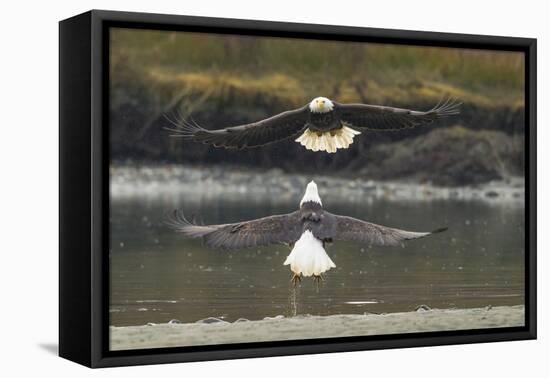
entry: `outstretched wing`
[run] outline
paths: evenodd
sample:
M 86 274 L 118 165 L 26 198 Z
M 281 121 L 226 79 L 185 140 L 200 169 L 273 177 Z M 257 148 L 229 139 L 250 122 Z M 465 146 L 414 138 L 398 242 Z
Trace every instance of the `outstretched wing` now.
M 461 103 L 448 99 L 428 111 L 419 111 L 383 106 L 363 104 L 335 104 L 335 110 L 343 123 L 355 128 L 383 131 L 390 131 L 416 127 L 429 124 L 438 119 L 458 114 Z
M 447 230 L 447 228 L 442 228 L 429 232 L 412 232 L 383 226 L 346 216 L 327 214 L 326 217 L 332 217 L 329 223 L 333 225 L 333 240 L 352 241 L 380 246 L 399 246 L 405 241 L 425 237 L 429 235 Z
M 206 144 L 210 144 L 216 147 L 234 148 L 239 149 L 250 147 L 257 147 L 293 137 L 297 135 L 304 130 L 308 119 L 308 108 L 306 104 L 304 107 L 284 112 L 269 118 L 256 122 L 222 129 L 216 130 L 208 130 L 194 123 L 184 122 L 173 122 L 174 127 L 166 129 L 172 132 L 172 136 L 185 138 Z
M 204 226 L 195 224 L 187 220 L 182 213 L 175 211 L 172 217 L 167 223 L 177 231 L 190 238 L 202 238 L 206 246 L 210 248 L 233 249 L 237 249 L 281 243 L 293 243 L 300 237 L 301 231 L 301 219 L 298 212 L 288 214 L 271 216 L 249 221 L 237 223 L 216 225 L 208 225 Z

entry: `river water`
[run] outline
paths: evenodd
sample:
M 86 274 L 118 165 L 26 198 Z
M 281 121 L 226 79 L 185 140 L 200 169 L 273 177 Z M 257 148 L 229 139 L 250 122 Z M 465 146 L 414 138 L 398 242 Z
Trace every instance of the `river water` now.
M 290 250 L 285 246 L 273 246 L 231 251 L 209 250 L 197 240 L 187 240 L 163 224 L 165 217 L 175 208 L 180 208 L 188 215 L 198 214 L 205 224 L 233 222 L 296 210 L 300 197 L 286 200 L 240 196 L 191 199 L 181 193 L 152 198 L 141 196 L 112 198 L 110 221 L 111 232 L 110 261 L 110 322 L 117 326 L 167 322 L 174 319 L 184 322 L 191 322 L 214 316 L 231 322 L 243 318 L 254 320 L 270 316 L 316 315 L 378 313 L 412 311 L 422 304 L 434 308 L 460 308 L 524 304 L 524 206 L 520 203 L 489 203 L 482 201 L 438 200 L 424 202 L 412 201 L 349 201 L 344 198 L 324 201 L 325 208 L 330 212 L 352 216 L 389 226 L 416 231 L 426 231 L 445 226 L 450 227 L 447 232 L 407 243 L 404 247 L 370 247 L 353 243 L 337 242 L 326 249 L 337 267 L 326 273 L 324 282 L 317 288 L 312 279 L 304 279 L 300 287 L 294 289 L 290 283 L 291 271 L 283 263 Z

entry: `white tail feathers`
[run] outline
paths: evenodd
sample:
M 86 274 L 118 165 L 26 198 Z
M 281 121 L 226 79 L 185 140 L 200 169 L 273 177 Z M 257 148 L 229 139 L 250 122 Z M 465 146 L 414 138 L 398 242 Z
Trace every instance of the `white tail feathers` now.
M 336 266 L 324 250 L 322 242 L 314 236 L 310 230 L 306 230 L 295 244 L 291 252 L 288 256 L 283 265 L 290 265 L 290 269 L 297 275 L 301 274 L 306 277 L 313 275 L 319 275 Z
M 343 126 L 342 128 L 335 130 L 328 131 L 320 133 L 316 131 L 312 131 L 308 129 L 298 138 L 295 141 L 299 143 L 309 150 L 316 151 L 325 151 L 329 153 L 334 153 L 341 148 L 346 149 L 352 144 L 355 135 L 361 134 L 362 133 L 346 126 Z

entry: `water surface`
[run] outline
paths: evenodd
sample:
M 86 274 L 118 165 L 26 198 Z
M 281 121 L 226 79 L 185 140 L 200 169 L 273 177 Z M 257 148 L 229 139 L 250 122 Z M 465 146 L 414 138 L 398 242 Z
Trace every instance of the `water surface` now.
M 353 216 L 389 226 L 418 231 L 427 231 L 444 226 L 450 227 L 447 232 L 407 243 L 405 247 L 369 247 L 353 243 L 339 242 L 328 246 L 328 252 L 337 267 L 326 273 L 324 282 L 318 289 L 312 279 L 305 279 L 296 291 L 290 286 L 291 271 L 283 263 L 290 250 L 285 246 L 273 246 L 231 251 L 210 250 L 202 246 L 200 240 L 186 240 L 163 224 L 166 215 L 176 207 L 181 208 L 189 215 L 199 214 L 205 224 L 234 222 L 295 210 L 300 198 L 273 201 L 268 198 L 249 198 L 244 193 L 241 197 L 192 199 L 176 195 L 159 198 L 113 198 L 111 205 L 111 246 L 110 250 L 111 296 L 110 316 L 112 325 L 141 325 L 150 322 L 159 323 L 177 319 L 183 322 L 192 322 L 208 317 L 216 317 L 231 321 L 241 318 L 253 320 L 268 316 L 301 314 L 324 315 L 347 313 L 380 313 L 410 311 L 423 304 L 435 308 L 460 308 L 524 304 L 524 208 L 516 204 L 489 204 L 482 202 L 445 200 L 428 202 L 360 201 L 332 200 L 323 204 L 330 212 Z

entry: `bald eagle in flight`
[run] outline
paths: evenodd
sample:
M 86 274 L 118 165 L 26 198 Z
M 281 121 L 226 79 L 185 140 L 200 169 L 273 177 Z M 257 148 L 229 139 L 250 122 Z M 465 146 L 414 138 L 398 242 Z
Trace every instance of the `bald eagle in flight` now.
M 303 277 L 313 276 L 317 282 L 321 279 L 321 274 L 336 266 L 325 250 L 326 243 L 337 241 L 350 241 L 380 246 L 395 246 L 402 245 L 404 241 L 421 238 L 447 229 L 441 228 L 431 232 L 413 232 L 387 227 L 350 217 L 332 214 L 324 210 L 315 182 L 311 181 L 307 186 L 298 210 L 288 214 L 270 216 L 253 220 L 235 223 L 215 225 L 199 225 L 188 221 L 182 213 L 176 210 L 167 224 L 188 238 L 201 238 L 208 248 L 237 249 L 274 244 L 288 244 L 293 248 L 283 264 L 288 265 L 293 273 L 292 282 L 296 285 Z
M 283 112 L 266 119 L 251 123 L 215 130 L 208 130 L 194 123 L 190 123 L 185 121 L 173 122 L 174 127 L 168 128 L 172 136 L 184 138 L 210 145 L 232 149 L 238 149 L 258 147 L 283 140 L 293 138 L 307 149 L 313 151 L 325 151 L 329 153 L 334 153 L 339 149 L 346 149 L 352 144 L 355 136 L 360 134 L 364 130 L 385 131 L 406 129 L 429 124 L 438 119 L 449 116 L 458 114 L 460 103 L 449 99 L 438 104 L 429 111 L 419 111 L 383 106 L 363 104 L 341 104 L 324 97 L 317 97 L 307 104 L 300 108 Z

